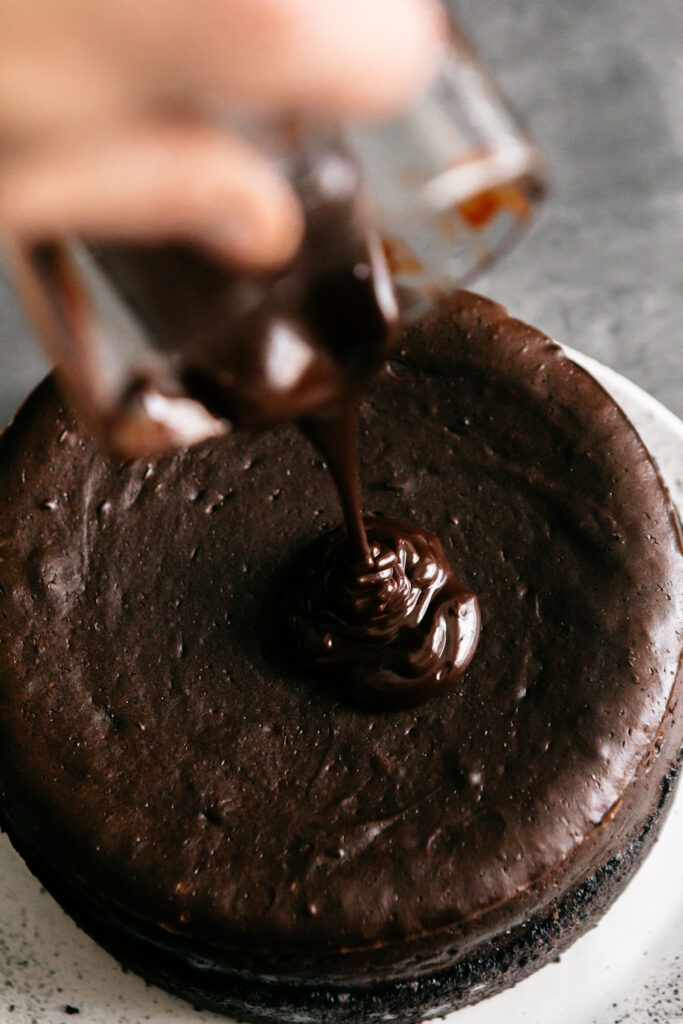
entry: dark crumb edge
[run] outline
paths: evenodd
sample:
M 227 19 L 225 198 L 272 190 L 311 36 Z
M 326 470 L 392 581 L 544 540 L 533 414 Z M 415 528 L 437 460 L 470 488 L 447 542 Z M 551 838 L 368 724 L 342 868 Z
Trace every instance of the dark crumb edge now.
M 38 851 L 27 849 L 0 813 L 0 823 L 32 872 L 78 924 L 125 966 L 151 982 L 192 1003 L 197 1008 L 225 1014 L 250 1024 L 413 1024 L 474 1004 L 512 986 L 556 958 L 596 923 L 630 881 L 656 840 L 661 825 L 668 811 L 683 757 L 683 750 L 662 781 L 657 807 L 621 854 L 614 856 L 572 892 L 548 906 L 547 910 L 479 947 L 445 970 L 406 981 L 385 982 L 355 987 L 343 985 L 311 985 L 246 981 L 217 969 L 194 966 L 174 950 L 157 945 L 128 930 L 113 931 L 107 921 L 74 898 Z

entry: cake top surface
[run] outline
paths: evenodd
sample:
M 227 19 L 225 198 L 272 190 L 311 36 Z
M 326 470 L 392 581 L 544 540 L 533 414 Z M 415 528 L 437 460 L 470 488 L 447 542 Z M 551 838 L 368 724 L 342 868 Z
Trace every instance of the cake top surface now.
M 462 293 L 407 336 L 405 345 L 360 403 L 360 459 L 365 511 L 417 522 L 439 536 L 457 578 L 480 599 L 483 626 L 477 655 L 455 689 L 413 709 L 375 712 L 353 706 L 335 688 L 290 669 L 273 639 L 272 610 L 292 557 L 340 517 L 332 481 L 320 459 L 293 426 L 258 435 L 239 434 L 153 461 L 110 464 L 80 432 L 50 379 L 28 400 L 0 444 L 0 793 L 15 823 L 46 845 L 59 869 L 85 880 L 136 915 L 227 947 L 359 949 L 398 942 L 474 921 L 557 873 L 606 829 L 626 800 L 626 823 L 642 818 L 638 786 L 673 708 L 683 620 L 683 562 L 676 519 L 651 460 L 622 412 L 596 383 L 539 332 L 507 317 L 497 304 Z

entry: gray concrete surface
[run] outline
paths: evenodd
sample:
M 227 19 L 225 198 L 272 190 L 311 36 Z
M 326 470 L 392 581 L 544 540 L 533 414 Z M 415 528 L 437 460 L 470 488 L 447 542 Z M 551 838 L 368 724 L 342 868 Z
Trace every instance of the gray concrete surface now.
M 683 3 L 679 0 L 487 0 L 456 0 L 450 5 L 472 35 L 515 107 L 522 113 L 547 157 L 553 189 L 534 229 L 516 249 L 476 283 L 478 289 L 505 303 L 511 311 L 625 374 L 683 417 Z M 0 421 L 5 421 L 45 367 L 5 280 L 0 278 Z
M 548 160 L 552 191 L 536 226 L 520 246 L 477 283 L 477 287 L 557 338 L 622 372 L 683 417 L 683 61 L 683 2 L 677 0 L 474 0 L 459 0 L 451 4 L 516 108 L 521 111 Z

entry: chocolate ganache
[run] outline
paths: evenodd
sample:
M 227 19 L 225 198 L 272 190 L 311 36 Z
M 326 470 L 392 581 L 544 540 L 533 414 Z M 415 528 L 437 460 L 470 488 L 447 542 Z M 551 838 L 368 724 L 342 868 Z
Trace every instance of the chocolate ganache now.
M 277 287 L 270 286 L 247 324 L 223 323 L 217 311 L 217 294 L 230 310 L 235 303 L 224 294 L 245 284 L 192 253 L 120 251 L 100 253 L 110 272 L 125 279 L 138 307 L 152 303 L 155 335 L 176 350 L 168 324 L 184 339 L 183 385 L 213 412 L 242 426 L 290 417 L 295 410 L 307 409 L 301 425 L 321 451 L 334 477 L 344 513 L 345 525 L 323 538 L 299 561 L 288 578 L 280 612 L 286 631 L 285 647 L 300 666 L 327 679 L 338 679 L 349 695 L 365 703 L 394 708 L 417 703 L 452 685 L 467 667 L 476 649 L 481 620 L 476 597 L 457 584 L 437 537 L 413 524 L 384 519 L 363 520 L 356 454 L 357 392 L 388 354 L 395 331 L 395 308 L 382 297 L 390 286 L 388 272 L 371 233 L 346 233 L 340 226 L 349 222 L 346 209 L 315 216 L 296 267 L 287 272 L 298 288 L 309 286 L 299 298 L 297 329 L 279 306 L 283 301 Z M 273 389 L 267 348 L 284 331 L 291 339 L 308 339 L 315 373 L 306 382 Z M 310 269 L 316 255 L 332 250 L 341 230 L 347 246 L 342 262 L 327 275 Z M 169 310 L 167 295 L 181 293 L 186 317 L 200 316 L 204 326 L 179 324 L 177 312 Z M 176 273 L 183 286 L 173 287 Z M 229 342 L 218 340 L 228 330 Z
M 404 707 L 416 704 L 452 684 L 468 666 L 476 648 L 480 625 L 477 597 L 463 589 L 454 578 L 440 542 L 433 533 L 383 516 L 364 520 L 369 556 L 359 564 L 352 556 L 347 530 L 339 528 L 323 535 L 299 559 L 289 577 L 279 611 L 291 635 L 290 645 L 298 665 L 337 678 L 348 693 L 362 702 L 382 707 Z
M 480 620 L 476 598 L 457 584 L 437 538 L 412 524 L 373 519 L 370 538 L 362 514 L 355 445 L 357 396 L 388 356 L 397 334 L 399 314 L 386 255 L 377 234 L 367 225 L 355 166 L 344 150 L 327 148 L 308 154 L 297 175 L 307 228 L 299 254 L 283 271 L 258 277 L 231 271 L 188 247 L 99 246 L 90 251 L 158 349 L 170 356 L 176 377 L 186 394 L 222 421 L 241 427 L 269 425 L 281 420 L 297 420 L 320 449 L 336 481 L 346 526 L 317 545 L 290 576 L 281 616 L 293 639 L 286 647 L 301 665 L 327 678 L 340 678 L 350 696 L 390 707 L 416 703 L 453 684 L 469 664 L 478 640 Z M 93 327 L 86 294 L 57 245 L 40 247 L 33 255 L 33 267 L 52 297 L 57 328 L 72 332 L 84 354 L 91 350 Z M 148 365 L 143 373 L 133 372 L 119 405 L 136 404 L 149 389 L 169 386 L 150 379 Z M 104 435 L 109 442 L 117 432 L 110 428 Z

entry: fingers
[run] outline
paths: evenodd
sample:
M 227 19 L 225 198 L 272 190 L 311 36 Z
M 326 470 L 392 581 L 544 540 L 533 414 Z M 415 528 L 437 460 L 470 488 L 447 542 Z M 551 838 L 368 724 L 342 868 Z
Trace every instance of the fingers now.
M 114 131 L 101 138 L 86 135 L 76 144 L 57 144 L 22 151 L 0 162 L 0 228 L 30 243 L 70 234 L 114 241 L 192 241 L 228 261 L 247 268 L 271 268 L 283 264 L 297 248 L 302 234 L 302 214 L 292 189 L 263 158 L 244 143 L 204 124 L 156 122 Z
M 155 80 L 155 88 L 172 96 L 183 90 L 188 96 L 209 95 L 246 105 L 338 116 L 390 114 L 404 106 L 427 81 L 439 60 L 445 34 L 445 14 L 435 0 L 149 0 L 141 5 L 138 0 L 118 0 L 119 34 L 143 47 L 135 56 L 136 64 Z
M 289 83 L 288 101 L 320 112 L 343 116 L 362 114 L 380 116 L 396 112 L 410 101 L 431 76 L 440 57 L 445 31 L 443 11 L 436 3 L 424 0 L 298 0 L 291 7 L 291 22 L 286 24 L 279 45 L 279 67 L 270 63 L 268 77 L 252 78 L 249 83 L 255 94 L 270 102 L 283 91 L 276 86 L 277 78 Z M 242 74 L 246 83 L 248 68 L 242 67 Z
M 61 0 L 57 3 L 28 3 L 24 0 L 1 0 L 0 5 L 0 140 L 28 140 L 128 118 L 144 110 L 175 109 L 214 101 L 222 104 L 337 116 L 388 114 L 405 106 L 427 80 L 437 64 L 445 35 L 445 16 L 436 0 L 123 0 Z
M 442 11 L 434 0 L 97 0 L 63 0 L 57 5 L 28 5 L 20 0 L 3 0 L 0 11 L 0 143 L 0 229 L 34 241 L 71 233 L 110 240 L 191 240 L 244 267 L 276 267 L 293 254 L 302 234 L 302 214 L 291 188 L 252 148 L 211 128 L 178 120 L 178 111 L 239 108 L 338 116 L 388 114 L 405 105 L 430 75 L 438 61 L 444 35 Z

